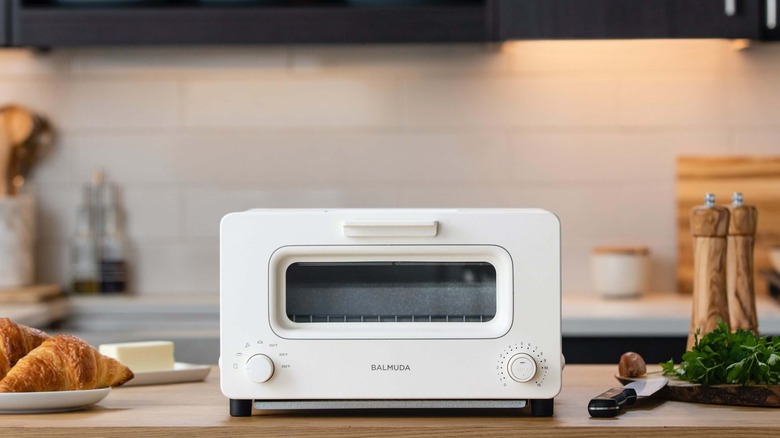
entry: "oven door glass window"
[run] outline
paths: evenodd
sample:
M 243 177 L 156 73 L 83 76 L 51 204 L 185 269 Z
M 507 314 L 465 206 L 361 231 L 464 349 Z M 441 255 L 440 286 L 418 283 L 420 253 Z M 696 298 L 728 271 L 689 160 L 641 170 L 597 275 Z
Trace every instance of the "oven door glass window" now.
M 370 262 L 310 262 L 294 263 L 287 267 L 285 279 L 286 285 L 286 314 L 290 321 L 297 323 L 345 323 L 388 322 L 400 323 L 431 322 L 455 322 L 478 323 L 491 321 L 496 315 L 496 268 L 486 262 Z
M 324 246 L 285 246 L 276 250 L 269 261 L 268 278 L 268 309 L 271 328 L 280 338 L 295 339 L 474 339 L 497 338 L 509 332 L 513 322 L 514 284 L 512 258 L 504 248 L 491 245 L 358 245 Z

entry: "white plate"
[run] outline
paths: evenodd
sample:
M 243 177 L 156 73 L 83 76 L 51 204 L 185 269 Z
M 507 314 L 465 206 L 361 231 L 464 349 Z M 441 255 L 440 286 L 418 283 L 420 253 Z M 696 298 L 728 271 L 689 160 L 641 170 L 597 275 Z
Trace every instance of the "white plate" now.
M 173 370 L 168 370 L 134 373 L 135 377 L 123 385 L 123 387 L 174 383 L 203 381 L 209 373 L 212 368 L 208 365 L 201 365 L 175 362 Z
M 101 388 L 103 389 L 68 391 L 36 392 L 4 393 L 0 393 L 0 414 L 40 413 L 59 412 L 69 411 L 81 409 L 92 405 L 104 399 L 109 393 L 112 388 Z

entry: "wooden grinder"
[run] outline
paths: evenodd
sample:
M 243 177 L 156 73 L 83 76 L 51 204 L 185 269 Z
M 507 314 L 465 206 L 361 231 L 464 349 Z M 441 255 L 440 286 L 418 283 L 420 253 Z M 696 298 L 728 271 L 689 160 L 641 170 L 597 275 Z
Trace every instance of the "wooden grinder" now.
M 728 232 L 727 276 L 728 280 L 727 290 L 730 326 L 731 330 L 743 329 L 750 330 L 758 336 L 758 324 L 755 300 L 754 279 L 754 245 L 758 214 L 755 206 L 743 205 L 743 198 L 741 193 L 734 193 L 730 210 L 730 218 Z
M 693 288 L 693 301 L 691 327 L 688 337 L 687 347 L 689 351 L 694 346 L 694 335 L 699 329 L 699 337 L 715 329 L 719 320 L 729 324 L 729 313 L 728 308 L 726 266 L 727 235 L 730 215 L 728 208 L 715 205 L 715 196 L 708 193 L 705 197 L 705 205 L 696 207 L 692 210 L 690 218 L 693 238 L 694 271 Z

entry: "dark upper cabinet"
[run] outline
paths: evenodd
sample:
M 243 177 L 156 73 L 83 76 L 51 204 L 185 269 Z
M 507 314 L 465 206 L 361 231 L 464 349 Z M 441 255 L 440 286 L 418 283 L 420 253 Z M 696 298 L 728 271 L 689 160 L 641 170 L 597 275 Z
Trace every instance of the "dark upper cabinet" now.
M 761 20 L 762 0 L 732 0 L 735 8 L 727 14 L 727 4 L 731 0 L 498 0 L 494 6 L 497 24 L 494 37 L 499 40 L 516 39 L 599 39 L 622 38 L 758 38 L 762 35 Z
M 698 38 L 723 38 L 780 39 L 780 31 L 768 29 L 766 23 L 776 15 L 774 6 L 779 0 L 121 0 L 0 0 L 0 45 L 51 47 L 58 46 L 265 44 L 306 43 L 437 43 L 500 41 L 517 39 Z
M 2 1 L 0 4 L 0 46 L 7 46 L 10 42 L 10 2 L 6 1 Z
M 119 2 L 89 0 L 15 0 L 14 17 L 13 44 L 19 46 L 168 45 L 203 44 L 318 43 L 395 43 L 418 42 L 464 42 L 487 41 L 491 34 L 488 0 L 424 0 L 413 2 L 406 0 L 294 0 L 283 1 L 189 0 L 167 0 Z

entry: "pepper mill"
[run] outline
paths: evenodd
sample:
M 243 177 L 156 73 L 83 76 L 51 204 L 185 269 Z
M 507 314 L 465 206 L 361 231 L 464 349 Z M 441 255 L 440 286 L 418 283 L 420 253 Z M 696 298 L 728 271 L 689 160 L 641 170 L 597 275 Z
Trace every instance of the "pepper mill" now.
M 715 196 L 708 193 L 705 197 L 705 205 L 696 207 L 692 211 L 690 217 L 693 238 L 694 260 L 693 302 L 691 328 L 688 336 L 687 349 L 690 350 L 694 346 L 695 333 L 699 329 L 699 337 L 715 329 L 720 320 L 729 325 L 729 318 L 726 282 L 726 264 L 727 236 L 730 214 L 728 208 L 715 205 Z
M 728 232 L 727 279 L 728 283 L 727 288 L 730 328 L 734 330 L 741 329 L 750 330 L 758 336 L 758 324 L 755 300 L 754 279 L 754 245 L 758 214 L 756 207 L 743 204 L 743 197 L 741 193 L 733 193 Z

